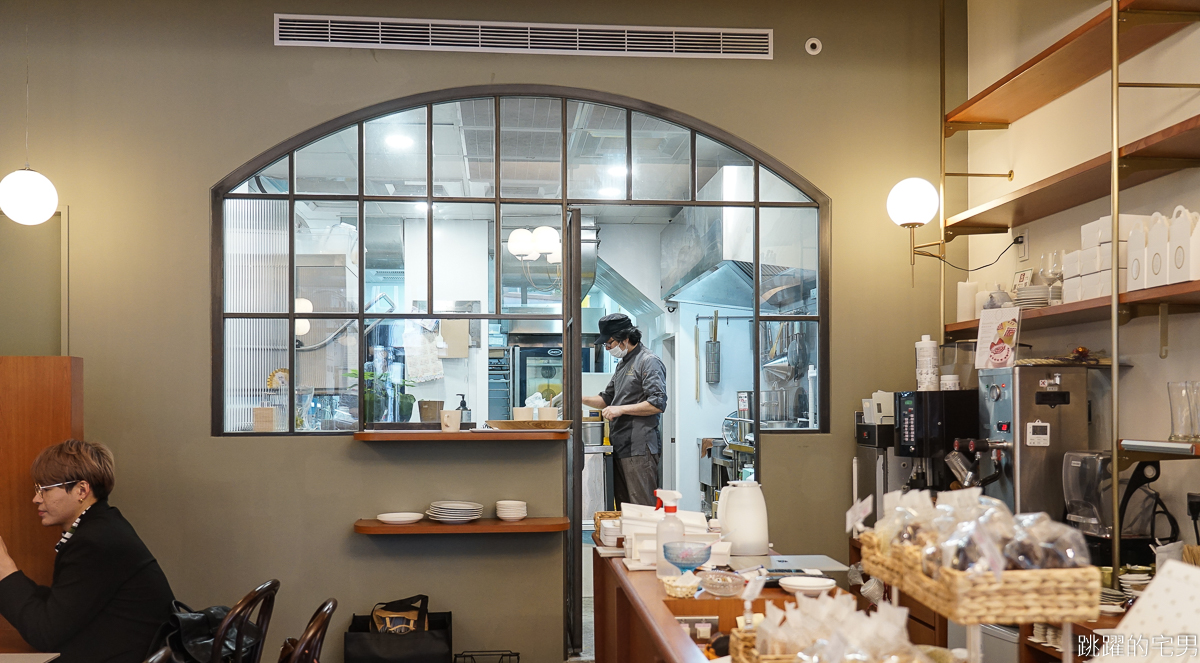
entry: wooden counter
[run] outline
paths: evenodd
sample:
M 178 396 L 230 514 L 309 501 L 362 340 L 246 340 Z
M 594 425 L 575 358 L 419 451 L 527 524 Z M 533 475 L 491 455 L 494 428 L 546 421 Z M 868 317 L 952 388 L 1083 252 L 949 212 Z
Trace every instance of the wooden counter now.
M 419 442 L 508 441 L 546 441 L 569 440 L 570 430 L 534 430 L 488 431 L 475 432 L 471 431 L 443 432 L 436 430 L 388 430 L 386 431 L 362 431 L 354 433 L 354 439 L 367 442 L 391 442 L 412 441 Z
M 621 558 L 604 558 L 593 548 L 594 613 L 595 625 L 595 663 L 703 663 L 707 661 L 700 648 L 679 626 L 675 619 L 676 615 L 718 616 L 720 632 L 727 634 L 736 626 L 736 618 L 743 614 L 743 601 L 738 598 L 719 598 L 703 593 L 692 599 L 678 599 L 667 596 L 655 574 L 649 571 L 628 572 Z M 768 599 L 781 608 L 786 600 L 795 601 L 792 595 L 777 588 L 766 588 L 754 603 L 754 612 L 764 612 Z

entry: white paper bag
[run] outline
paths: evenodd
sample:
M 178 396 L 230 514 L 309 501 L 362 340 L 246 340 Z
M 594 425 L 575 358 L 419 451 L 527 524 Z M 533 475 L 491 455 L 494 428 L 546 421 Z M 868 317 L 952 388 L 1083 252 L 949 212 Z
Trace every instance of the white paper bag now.
M 1140 223 L 1134 226 L 1129 235 L 1127 246 L 1128 267 L 1127 280 L 1127 290 L 1132 291 L 1144 289 L 1146 286 L 1147 228 Z
M 1168 221 L 1163 215 L 1156 213 L 1147 233 L 1146 288 L 1168 285 L 1170 262 L 1169 250 L 1170 244 L 1169 240 L 1170 228 Z
M 1188 209 L 1181 205 L 1175 208 L 1169 227 L 1169 252 L 1170 260 L 1168 280 L 1170 284 L 1182 283 L 1191 280 L 1191 241 L 1195 223 L 1195 217 Z

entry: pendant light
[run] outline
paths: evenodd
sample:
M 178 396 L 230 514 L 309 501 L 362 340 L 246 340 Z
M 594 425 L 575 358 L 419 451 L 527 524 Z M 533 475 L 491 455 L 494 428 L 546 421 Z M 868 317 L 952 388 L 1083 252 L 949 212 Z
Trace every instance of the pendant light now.
M 28 26 L 26 26 L 26 158 L 25 167 L 9 174 L 0 181 L 0 210 L 13 221 L 25 225 L 38 225 L 50 219 L 58 208 L 58 195 L 54 186 L 48 178 L 29 167 L 29 149 L 28 145 L 29 127 L 29 73 Z

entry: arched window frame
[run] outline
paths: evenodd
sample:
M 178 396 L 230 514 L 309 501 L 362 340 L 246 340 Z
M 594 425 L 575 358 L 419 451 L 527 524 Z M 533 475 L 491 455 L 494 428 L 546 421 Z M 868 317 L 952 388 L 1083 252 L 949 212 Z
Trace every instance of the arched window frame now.
M 666 107 L 620 95 L 572 87 L 537 85 L 488 85 L 446 89 L 394 99 L 343 115 L 287 139 L 237 168 L 211 188 L 212 248 L 212 404 L 211 419 L 213 436 L 243 436 L 345 434 L 350 431 L 296 431 L 292 420 L 282 432 L 237 432 L 225 430 L 225 322 L 231 319 L 286 319 L 290 333 L 297 317 L 320 318 L 322 314 L 297 315 L 290 296 L 288 313 L 226 313 L 225 308 L 224 263 L 224 204 L 228 199 L 287 200 L 290 221 L 296 194 L 294 152 L 324 137 L 350 127 L 358 126 L 358 196 L 313 196 L 303 194 L 299 197 L 358 200 L 360 212 L 365 201 L 428 202 L 428 226 L 432 234 L 434 202 L 469 202 L 464 199 L 435 196 L 431 166 L 424 196 L 373 196 L 365 194 L 363 141 L 366 121 L 421 106 L 427 106 L 427 151 L 432 155 L 432 105 L 441 103 L 489 97 L 494 98 L 496 146 L 494 198 L 469 198 L 470 202 L 561 204 L 565 218 L 568 206 L 618 204 L 754 207 L 754 329 L 767 322 L 817 322 L 819 330 L 819 428 L 783 430 L 791 434 L 829 433 L 830 383 L 831 200 L 825 193 L 785 164 L 754 145 L 702 120 Z M 633 112 L 648 114 L 689 129 L 691 142 L 691 200 L 652 201 L 633 198 L 632 168 L 628 169 L 625 199 L 531 199 L 507 198 L 500 196 L 499 105 L 502 97 L 560 97 L 564 114 L 568 100 L 594 103 L 626 109 L 626 158 L 631 160 L 629 121 Z M 760 309 L 760 208 L 806 207 L 818 209 L 818 315 L 812 316 L 761 314 Z M 696 200 L 696 136 L 701 133 L 748 156 L 754 164 L 754 200 L 741 202 Z M 261 170 L 287 157 L 289 185 L 287 194 L 231 193 L 234 189 Z M 808 197 L 812 202 L 760 202 L 759 167 L 765 167 Z M 367 318 L 406 318 L 414 315 L 366 313 L 361 305 L 357 314 L 323 314 L 328 318 L 357 318 L 360 336 Z M 499 307 L 496 313 L 457 316 L 488 319 L 527 319 L 539 316 L 504 314 Z M 294 247 L 289 246 L 289 293 L 294 275 Z M 566 159 L 565 148 L 562 154 L 562 193 L 567 194 Z M 754 367 L 754 394 L 761 394 L 761 369 Z M 294 412 L 294 389 L 289 389 L 288 412 Z M 754 333 L 754 357 L 759 357 L 759 333 Z M 359 340 L 359 368 L 364 364 L 363 343 Z M 760 430 L 756 415 L 755 431 L 770 434 L 770 430 Z M 432 302 L 433 278 L 427 282 Z M 359 275 L 360 303 L 364 277 Z M 364 391 L 360 372 L 359 399 Z M 440 314 L 436 317 L 451 318 L 455 314 Z M 364 424 L 360 416 L 357 429 L 362 430 Z M 295 373 L 289 359 L 289 372 Z

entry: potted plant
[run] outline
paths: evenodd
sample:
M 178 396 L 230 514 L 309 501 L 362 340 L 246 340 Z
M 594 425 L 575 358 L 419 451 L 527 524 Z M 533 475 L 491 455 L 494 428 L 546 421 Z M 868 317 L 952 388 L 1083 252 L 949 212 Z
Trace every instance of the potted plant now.
M 364 422 L 377 422 L 383 420 L 387 412 L 387 385 L 389 381 L 390 374 L 386 372 L 378 374 L 372 371 L 366 371 L 364 375 L 366 390 L 364 394 Z M 411 419 L 413 408 L 417 398 L 413 395 L 406 393 L 395 393 L 398 409 L 397 422 L 407 422 Z M 414 381 L 406 379 L 391 382 L 397 390 L 402 387 L 408 389 L 417 385 Z M 344 373 L 345 377 L 357 380 L 358 376 L 358 370 L 351 370 Z

